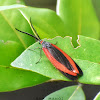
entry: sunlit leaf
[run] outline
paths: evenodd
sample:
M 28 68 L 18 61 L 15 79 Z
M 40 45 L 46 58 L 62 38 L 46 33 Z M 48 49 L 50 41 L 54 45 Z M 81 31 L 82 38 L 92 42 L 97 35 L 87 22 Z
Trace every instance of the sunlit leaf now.
M 79 78 L 79 80 L 81 83 L 90 84 L 100 84 L 100 66 L 99 61 L 100 57 L 99 52 L 100 54 L 100 41 L 90 38 L 82 36 L 80 36 L 80 40 L 79 41 L 80 45 L 79 47 L 75 49 L 71 44 L 71 39 L 68 37 L 63 38 L 59 37 L 55 38 L 51 40 L 46 40 L 52 43 L 56 43 L 57 41 L 57 46 L 61 48 L 63 50 L 75 60 L 78 65 L 79 65 L 83 72 L 83 76 Z M 36 72 L 45 76 L 51 78 L 59 80 L 69 80 L 63 76 L 50 62 L 46 57 L 42 51 L 42 57 L 41 61 L 37 64 L 35 63 L 39 60 L 40 56 L 40 49 L 36 49 L 33 51 L 28 49 L 33 49 L 37 47 L 41 47 L 38 42 L 37 42 L 24 51 L 11 65 L 15 67 L 25 69 L 30 70 L 34 72 Z

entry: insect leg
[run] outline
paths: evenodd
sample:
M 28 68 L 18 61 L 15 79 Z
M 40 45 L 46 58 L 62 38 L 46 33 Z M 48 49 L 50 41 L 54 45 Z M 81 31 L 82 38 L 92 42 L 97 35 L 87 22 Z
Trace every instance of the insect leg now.
M 39 63 L 42 57 L 41 50 L 42 52 L 42 48 L 37 47 L 33 49 L 27 49 L 33 51 L 36 49 L 40 49 L 40 57 L 38 61 L 37 60 L 36 64 Z
M 59 42 L 55 41 L 57 42 L 53 45 L 55 45 Z
M 38 48 L 40 49 L 40 57 L 38 61 L 37 60 L 36 64 L 39 63 L 42 57 L 42 48 Z
M 33 51 L 36 49 L 43 49 L 39 47 L 37 47 L 33 49 L 27 49 Z

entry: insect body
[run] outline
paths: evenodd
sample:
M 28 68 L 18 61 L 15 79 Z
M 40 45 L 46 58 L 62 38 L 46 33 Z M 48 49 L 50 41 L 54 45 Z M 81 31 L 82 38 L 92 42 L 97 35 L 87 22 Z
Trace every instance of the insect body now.
M 53 65 L 66 76 L 70 79 L 73 80 L 75 80 L 79 77 L 77 76 L 83 75 L 83 73 L 81 69 L 79 67 L 70 56 L 65 53 L 65 52 L 55 45 L 51 43 L 41 40 L 33 26 L 31 22 L 32 28 L 33 28 L 35 33 L 37 36 L 34 36 L 26 32 L 21 31 L 17 29 L 16 30 L 20 32 L 24 33 L 31 36 L 37 40 L 38 40 L 41 45 L 42 45 L 42 49 L 44 52 L 44 53 Z

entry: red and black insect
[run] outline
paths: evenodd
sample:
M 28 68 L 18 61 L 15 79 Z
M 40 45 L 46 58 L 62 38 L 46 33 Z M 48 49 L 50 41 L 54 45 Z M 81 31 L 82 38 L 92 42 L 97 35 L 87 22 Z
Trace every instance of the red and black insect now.
M 82 70 L 80 68 L 71 57 L 58 47 L 55 45 L 51 43 L 41 40 L 35 29 L 32 24 L 31 22 L 31 25 L 36 35 L 37 36 L 34 36 L 26 32 L 21 31 L 17 29 L 16 30 L 20 32 L 24 33 L 34 38 L 39 41 L 39 42 L 42 46 L 42 51 L 43 49 L 44 53 L 53 65 L 61 72 L 67 77 L 72 80 L 75 80 L 79 77 L 77 76 L 82 76 L 83 74 Z

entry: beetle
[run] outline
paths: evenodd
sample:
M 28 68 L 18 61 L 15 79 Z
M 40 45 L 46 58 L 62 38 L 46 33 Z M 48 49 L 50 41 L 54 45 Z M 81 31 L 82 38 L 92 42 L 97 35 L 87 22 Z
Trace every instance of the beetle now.
M 61 72 L 68 78 L 72 80 L 77 80 L 78 78 L 78 76 L 82 76 L 83 74 L 82 70 L 80 68 L 72 58 L 62 50 L 54 44 L 41 40 L 35 29 L 32 24 L 31 20 L 30 19 L 31 26 L 35 33 L 35 36 L 29 33 L 22 31 L 18 30 L 20 29 L 14 28 L 18 31 L 24 33 L 34 38 L 38 41 L 40 42 L 38 43 L 42 45 L 42 49 L 44 53 L 52 64 L 54 65 L 56 69 L 57 69 Z

